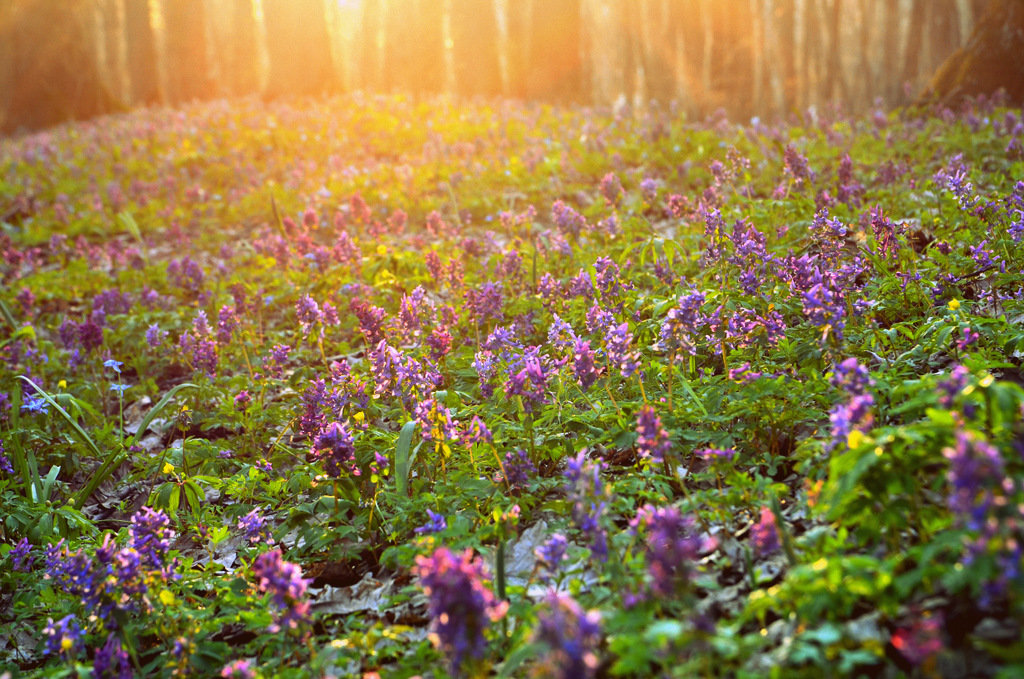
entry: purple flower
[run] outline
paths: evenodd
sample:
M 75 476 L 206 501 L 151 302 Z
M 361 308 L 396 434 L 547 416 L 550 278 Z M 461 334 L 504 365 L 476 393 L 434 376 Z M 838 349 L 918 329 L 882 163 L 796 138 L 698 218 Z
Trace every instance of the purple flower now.
M 799 153 L 792 144 L 788 144 L 784 150 L 784 155 L 785 171 L 793 178 L 795 186 L 799 188 L 803 186 L 805 181 L 813 178 L 813 174 L 809 167 L 807 158 Z
M 267 524 L 266 518 L 262 516 L 258 509 L 254 508 L 247 514 L 238 520 L 237 527 L 248 540 L 252 544 L 256 544 L 264 540 L 268 540 L 268 544 L 273 544 Z
M 538 470 L 529 457 L 525 450 L 520 448 L 506 453 L 502 464 L 504 472 L 505 480 L 510 487 L 514 489 L 525 487 Z
M 752 526 L 751 533 L 751 538 L 756 555 L 767 556 L 780 549 L 780 543 L 777 525 L 777 518 L 772 510 L 767 507 L 762 507 L 759 521 Z
M 935 656 L 943 649 L 942 630 L 944 626 L 944 617 L 940 611 L 923 617 L 918 617 L 908 626 L 897 629 L 891 636 L 891 642 L 894 648 L 914 665 L 921 665 L 929 658 Z
M 49 655 L 59 655 L 70 658 L 75 656 L 84 634 L 74 614 L 70 614 L 55 623 L 52 618 L 48 618 L 47 626 L 43 629 L 43 634 L 47 638 L 45 653 Z
M 220 677 L 228 679 L 255 679 L 256 675 L 251 661 L 247 660 L 235 660 L 224 666 L 220 673 Z
M 163 559 L 170 546 L 170 542 L 176 534 L 170 527 L 169 517 L 161 510 L 155 510 L 145 506 L 131 518 L 129 531 L 131 539 L 131 545 L 148 565 L 159 570 L 163 565 Z
M 337 478 L 346 472 L 359 476 L 359 468 L 355 466 L 353 438 L 346 424 L 335 421 L 325 426 L 315 437 L 311 449 L 311 455 L 314 459 L 326 461 L 326 471 L 333 477 Z
M 217 331 L 217 341 L 222 344 L 229 344 L 234 330 L 239 327 L 240 322 L 234 307 L 230 305 L 223 305 L 218 312 Z
M 426 509 L 429 519 L 427 523 L 414 529 L 414 532 L 418 534 L 429 533 L 437 533 L 442 532 L 447 529 L 447 521 L 443 514 L 434 512 L 428 508 Z
M 589 341 L 577 339 L 574 345 L 573 351 L 574 369 L 574 375 L 578 384 L 584 392 L 596 381 L 599 375 L 596 365 L 595 355 L 593 351 L 590 347 Z
M 537 559 L 550 574 L 556 574 L 567 554 L 568 546 L 568 542 L 565 536 L 558 533 L 553 533 L 546 543 L 534 549 L 534 553 Z
M 272 346 L 270 355 L 264 364 L 267 371 L 271 376 L 277 379 L 281 378 L 283 374 L 283 368 L 288 362 L 291 347 L 287 345 L 279 345 Z
M 154 323 L 147 328 L 145 336 L 146 341 L 148 346 L 152 348 L 159 347 L 162 343 L 168 332 L 161 330 L 158 324 Z
M 648 459 L 654 464 L 661 464 L 672 449 L 672 443 L 667 432 L 663 427 L 660 419 L 652 406 L 642 406 L 638 414 L 636 427 L 637 437 L 636 445 L 639 456 L 644 459 Z
M 849 395 L 859 395 L 867 392 L 867 388 L 874 385 L 874 381 L 871 377 L 866 367 L 860 365 L 855 357 L 850 357 L 835 366 L 830 382 L 834 387 L 842 389 Z
M 468 426 L 462 434 L 461 439 L 465 445 L 471 445 L 486 441 L 487 442 L 492 442 L 493 438 L 492 434 L 485 424 L 478 416 L 474 415 Z
M 252 401 L 252 397 L 247 390 L 241 390 L 234 398 L 234 405 L 236 410 L 244 412 Z
M 103 345 L 103 328 L 91 319 L 88 319 L 76 327 L 77 340 L 79 344 L 86 353 L 98 348 Z
M 23 538 L 9 551 L 9 556 L 11 560 L 11 566 L 12 570 L 20 572 L 29 572 L 32 568 L 35 558 L 31 555 L 32 547 L 27 538 Z
M 630 350 L 632 338 L 628 328 L 628 322 L 617 325 L 612 325 L 608 330 L 605 338 L 608 361 L 611 367 L 619 370 L 622 378 L 629 378 L 636 372 L 639 366 L 638 362 L 639 354 Z
M 284 561 L 280 549 L 275 550 L 258 555 L 252 568 L 258 581 L 258 588 L 261 593 L 271 593 L 273 603 L 279 610 L 279 616 L 268 629 L 272 634 L 282 629 L 297 630 L 310 620 L 310 605 L 305 599 L 308 580 L 303 579 L 301 569 L 298 565 Z
M 547 372 L 542 364 L 537 347 L 529 347 L 519 360 L 510 365 L 507 370 L 507 378 L 504 388 L 506 398 L 510 399 L 516 396 L 523 397 L 523 406 L 526 412 L 533 412 L 535 407 L 544 403 L 547 384 Z
M 690 517 L 683 517 L 677 508 L 673 506 L 658 508 L 648 504 L 639 510 L 630 525 L 634 531 L 646 533 L 646 559 L 651 582 L 651 591 L 660 596 L 669 597 L 689 588 L 695 562 L 698 556 L 715 548 L 716 542 L 711 538 L 703 538 L 694 534 L 695 521 Z
M 609 171 L 602 179 L 600 183 L 600 191 L 607 204 L 612 207 L 616 206 L 620 203 L 623 193 L 623 188 L 618 176 Z
M 467 549 L 458 556 L 444 547 L 438 547 L 430 557 L 419 555 L 413 570 L 429 600 L 428 610 L 431 618 L 432 640 L 449 658 L 452 673 L 457 675 L 464 659 L 481 657 L 485 649 L 484 633 L 490 622 L 495 622 L 504 616 L 508 607 L 507 602 L 496 601 L 491 589 L 484 584 L 486 572 L 482 561 L 474 556 L 472 550 Z
M 322 316 L 320 309 L 315 300 L 310 295 L 303 295 L 296 304 L 296 312 L 297 318 L 304 333 L 308 332 L 310 327 L 321 321 Z
M 847 232 L 847 228 L 837 219 L 829 219 L 829 212 L 827 208 L 822 208 L 815 216 L 811 225 L 811 236 L 820 253 L 821 258 L 828 262 L 837 262 L 841 257 Z
M 975 343 L 980 339 L 980 334 L 968 327 L 964 327 L 962 330 L 962 335 L 960 339 L 958 339 L 956 344 L 959 351 L 964 351 L 971 345 Z
M 543 676 L 565 679 L 584 679 L 595 676 L 599 663 L 596 652 L 601 643 L 601 616 L 597 610 L 585 612 L 569 594 L 560 593 L 552 589 L 545 595 L 538 612 L 538 626 L 534 636 L 534 640 L 548 649 L 539 661 L 538 669 Z
M 819 282 L 802 295 L 804 314 L 812 325 L 824 329 L 825 333 L 830 332 L 841 340 L 845 326 L 845 304 L 841 295 L 833 290 L 827 282 Z
M 666 351 L 673 355 L 685 354 L 690 355 L 696 355 L 696 333 L 707 323 L 707 317 L 702 313 L 701 308 L 705 299 L 702 293 L 695 292 L 679 297 L 676 307 L 670 310 L 661 326 L 658 342 L 656 348 L 661 351 Z
M 586 229 L 587 225 L 586 220 L 581 214 L 560 200 L 553 202 L 551 213 L 552 219 L 560 231 L 564 234 L 574 239 L 578 238 L 581 232 Z
M 134 675 L 133 669 L 129 655 L 122 647 L 120 642 L 115 633 L 111 632 L 108 636 L 106 642 L 103 647 L 96 649 L 93 665 L 92 679 L 131 679 Z
M 939 401 L 942 406 L 946 408 L 952 407 L 954 400 L 967 386 L 970 378 L 970 372 L 964 365 L 956 365 L 952 370 L 947 378 L 938 382 L 937 389 L 939 396 Z
M 586 450 L 581 450 L 575 457 L 567 459 L 567 468 L 565 475 L 568 482 L 568 498 L 572 506 L 572 517 L 577 527 L 588 539 L 592 555 L 601 562 L 606 561 L 608 557 L 607 533 L 601 522 L 606 512 L 609 491 L 600 477 L 601 465 L 586 461 Z
M 868 393 L 855 395 L 846 403 L 834 407 L 830 413 L 831 432 L 832 440 L 829 445 L 829 449 L 847 441 L 848 436 L 853 430 L 866 431 L 873 425 L 874 419 L 871 409 L 874 404 L 874 397 Z

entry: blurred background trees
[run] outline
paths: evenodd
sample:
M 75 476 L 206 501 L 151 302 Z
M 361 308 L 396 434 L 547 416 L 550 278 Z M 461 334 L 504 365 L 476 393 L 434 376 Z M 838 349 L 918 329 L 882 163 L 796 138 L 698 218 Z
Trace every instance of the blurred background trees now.
M 959 51 L 962 64 L 974 43 L 985 40 L 973 32 L 992 5 L 1001 5 L 1004 18 L 1024 16 L 1024 0 L 0 0 L 0 129 L 7 132 L 139 106 L 252 94 L 282 98 L 340 91 L 403 92 L 412 95 L 508 96 L 545 102 L 631 106 L 670 105 L 689 116 L 703 116 L 721 108 L 738 120 L 757 115 L 769 117 L 833 105 L 851 112 L 912 102 L 943 62 Z M 1004 64 L 998 79 L 1024 81 L 1021 67 Z M 961 76 L 963 93 L 973 80 Z

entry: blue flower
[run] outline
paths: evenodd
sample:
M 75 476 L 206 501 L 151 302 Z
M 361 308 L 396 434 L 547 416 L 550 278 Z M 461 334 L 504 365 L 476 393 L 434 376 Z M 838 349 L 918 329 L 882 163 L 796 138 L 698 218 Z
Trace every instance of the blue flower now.
M 48 414 L 49 403 L 41 396 L 35 397 L 27 396 L 25 401 L 21 407 L 22 411 L 26 411 L 36 413 Z
M 113 369 L 116 374 L 121 374 L 121 367 L 124 363 L 113 359 L 109 359 L 103 362 L 104 367 Z
M 119 395 L 123 395 L 123 392 L 132 385 L 127 384 L 113 383 L 110 388 L 110 391 L 116 391 Z

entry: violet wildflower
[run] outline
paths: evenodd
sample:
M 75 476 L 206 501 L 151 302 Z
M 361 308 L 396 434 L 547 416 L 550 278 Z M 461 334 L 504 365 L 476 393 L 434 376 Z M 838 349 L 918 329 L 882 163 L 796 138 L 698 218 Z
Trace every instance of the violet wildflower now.
M 155 348 L 160 346 L 167 334 L 167 332 L 161 329 L 158 324 L 154 323 L 147 327 L 145 337 L 147 344 L 150 348 Z
M 489 319 L 501 319 L 503 300 L 503 290 L 500 284 L 486 282 L 477 287 L 466 292 L 466 303 L 471 319 L 478 325 L 482 325 Z
M 309 581 L 302 578 L 301 568 L 296 564 L 284 561 L 280 550 L 276 549 L 259 555 L 254 562 L 253 571 L 258 581 L 258 588 L 261 593 L 271 593 L 272 602 L 279 611 L 279 616 L 268 629 L 272 634 L 282 629 L 297 630 L 310 620 L 310 604 L 305 600 L 306 592 Z
M 636 516 L 630 523 L 632 530 L 646 534 L 646 560 L 651 581 L 650 587 L 655 594 L 666 597 L 672 596 L 689 588 L 693 572 L 693 565 L 698 556 L 715 548 L 716 542 L 711 538 L 704 538 L 695 534 L 695 522 L 692 517 L 682 516 L 677 508 L 672 506 L 657 508 L 649 504 L 639 509 Z
M 268 544 L 273 545 L 275 541 L 271 538 L 266 518 L 259 512 L 258 508 L 254 508 L 250 512 L 239 519 L 237 525 L 238 530 L 242 532 L 243 536 L 247 538 L 250 544 L 256 544 L 264 540 Z
M 849 357 L 835 366 L 830 382 L 833 386 L 842 389 L 849 395 L 857 395 L 866 393 L 868 387 L 874 386 L 874 381 L 871 377 L 866 367 L 862 365 L 853 357 Z
M 462 442 L 466 445 L 471 445 L 483 442 L 493 442 L 493 435 L 482 420 L 478 416 L 474 415 L 469 424 L 462 433 L 461 438 Z
M 414 529 L 414 532 L 418 534 L 431 533 L 437 533 L 442 532 L 447 529 L 447 523 L 446 518 L 443 514 L 434 512 L 428 508 L 426 511 L 429 519 L 427 523 Z
M 610 326 L 605 337 L 608 362 L 611 367 L 618 370 L 623 378 L 629 378 L 636 372 L 639 366 L 639 353 L 630 350 L 632 338 L 628 328 L 628 323 Z
M 450 352 L 452 344 L 452 336 L 446 328 L 438 327 L 432 330 L 430 334 L 424 341 L 430 349 L 431 358 L 436 361 L 439 361 Z
M 614 324 L 614 317 L 612 313 L 601 307 L 599 303 L 594 303 L 588 310 L 585 318 L 587 331 L 594 334 L 605 330 Z
M 666 351 L 675 356 L 680 354 L 691 355 L 696 355 L 696 336 L 698 332 L 707 323 L 707 317 L 702 313 L 701 308 L 705 298 L 702 293 L 696 292 L 680 296 L 676 307 L 670 310 L 662 323 L 656 348 L 661 351 Z
M 793 144 L 788 144 L 784 150 L 784 160 L 786 173 L 792 177 L 794 184 L 797 188 L 802 188 L 805 182 L 813 178 L 813 174 L 809 167 L 807 158 L 798 152 Z
M 599 662 L 596 652 L 601 642 L 601 615 L 595 610 L 585 612 L 571 596 L 551 589 L 543 599 L 538 614 L 538 625 L 533 638 L 547 649 L 539 661 L 538 669 L 546 676 L 564 679 L 585 679 L 596 676 Z
M 962 330 L 962 336 L 957 340 L 956 345 L 959 351 L 965 351 L 971 345 L 975 343 L 980 339 L 980 334 L 968 327 L 964 327 Z
M 32 547 L 27 538 L 23 538 L 7 553 L 11 560 L 11 567 L 13 571 L 20 572 L 27 572 L 31 571 L 35 558 L 31 553 Z
M 2 440 L 0 440 L 0 472 L 9 475 L 13 475 L 14 471 L 11 460 L 6 454 Z
M 868 393 L 854 395 L 848 402 L 834 407 L 830 413 L 831 433 L 832 439 L 828 447 L 831 449 L 843 442 L 850 444 L 854 440 L 849 437 L 855 431 L 864 432 L 872 427 L 874 420 L 871 410 L 874 404 L 874 397 Z
M 135 676 L 129 655 L 123 648 L 115 633 L 111 632 L 108 636 L 106 642 L 103 647 L 96 649 L 94 658 L 92 675 L 93 679 L 130 679 Z
M 623 188 L 618 176 L 609 171 L 602 179 L 600 183 L 600 191 L 608 206 L 614 207 L 618 205 L 621 201 L 623 193 Z
M 290 345 L 282 345 L 278 344 L 273 346 L 269 357 L 264 362 L 264 368 L 267 370 L 268 374 L 276 379 L 280 379 L 283 375 L 283 368 L 288 362 L 291 349 Z
M 507 378 L 504 388 L 506 398 L 520 396 L 523 400 L 523 406 L 526 412 L 533 412 L 535 407 L 544 403 L 548 376 L 540 358 L 537 347 L 530 347 L 524 353 L 520 359 L 508 367 Z
M 52 618 L 48 618 L 47 626 L 43 629 L 43 634 L 47 638 L 45 653 L 49 655 L 59 655 L 69 658 L 74 657 L 84 634 L 74 614 L 70 614 L 55 623 Z
M 802 295 L 803 311 L 809 322 L 816 327 L 823 329 L 822 338 L 826 337 L 829 332 L 837 338 L 842 338 L 845 325 L 845 304 L 842 296 L 831 288 L 830 284 L 824 281 L 820 281 Z
M 359 476 L 359 468 L 355 466 L 353 438 L 347 424 L 335 421 L 326 425 L 315 437 L 311 449 L 311 456 L 315 459 L 326 461 L 326 470 L 330 476 L 337 478 L 346 472 Z
M 560 200 L 553 202 L 551 213 L 552 219 L 561 233 L 574 239 L 578 238 L 581 232 L 585 230 L 587 226 L 586 219 L 574 209 Z
M 568 541 L 564 535 L 557 533 L 553 533 L 545 543 L 534 550 L 534 554 L 540 563 L 549 574 L 556 574 L 567 554 L 568 546 Z
M 145 506 L 131 518 L 129 531 L 131 539 L 131 545 L 139 554 L 146 564 L 156 569 L 162 568 L 164 556 L 170 548 L 171 540 L 175 537 L 175 533 L 170 527 L 169 517 L 161 510 L 155 510 Z
M 523 488 L 528 484 L 533 476 L 537 474 L 537 468 L 530 459 L 526 451 L 520 448 L 505 454 L 502 466 L 504 471 L 504 475 L 507 485 L 514 489 Z
M 573 346 L 574 375 L 578 384 L 584 392 L 597 380 L 599 373 L 596 366 L 595 353 L 590 347 L 589 341 L 577 339 Z
M 586 451 L 582 450 L 573 458 L 568 459 L 565 475 L 568 482 L 568 498 L 572 505 L 572 517 L 577 527 L 588 538 L 589 546 L 594 557 L 603 562 L 608 559 L 607 532 L 601 523 L 606 511 L 609 491 L 601 479 L 601 465 L 586 461 Z
M 640 189 L 645 201 L 650 204 L 654 202 L 657 197 L 658 186 L 658 182 L 654 179 L 650 177 L 645 177 L 640 184 Z
M 219 676 L 228 679 L 253 679 L 257 676 L 254 670 L 252 662 L 248 660 L 236 660 L 229 663 L 222 668 Z
M 577 341 L 577 337 L 571 325 L 567 322 L 560 318 L 557 314 L 553 314 L 548 330 L 547 339 L 552 346 L 559 348 L 563 348 L 571 346 Z
M 937 388 L 939 396 L 939 402 L 943 407 L 948 408 L 952 407 L 955 398 L 967 387 L 970 377 L 970 372 L 964 365 L 957 365 L 952 370 L 947 378 L 939 381 Z
M 949 461 L 950 466 L 947 476 L 951 489 L 949 503 L 952 510 L 959 515 L 969 529 L 980 530 L 983 526 L 990 510 L 996 501 L 993 489 L 999 488 L 1004 477 L 1004 465 L 1003 460 L 997 448 L 977 435 L 967 432 L 958 432 L 956 448 L 947 448 L 942 452 Z
M 103 328 L 90 318 L 77 326 L 76 331 L 78 343 L 86 353 L 98 348 L 103 345 Z
M 230 305 L 223 305 L 218 312 L 217 331 L 217 341 L 222 344 L 229 344 L 234 330 L 239 327 L 240 322 L 234 307 Z
M 672 443 L 658 416 L 653 407 L 646 405 L 639 410 L 636 427 L 637 437 L 636 445 L 639 456 L 643 459 L 648 459 L 654 464 L 661 464 L 672 450 Z
M 247 409 L 252 400 L 251 396 L 247 390 L 241 390 L 234 398 L 234 405 L 236 410 L 243 412 Z
M 428 608 L 431 619 L 431 640 L 448 656 L 452 673 L 457 675 L 465 659 L 482 657 L 486 645 L 484 633 L 490 623 L 500 620 L 506 614 L 508 603 L 496 601 L 491 589 L 485 585 L 486 571 L 483 563 L 469 548 L 457 556 L 444 547 L 438 547 L 431 556 L 417 556 L 414 571 L 429 600 Z
M 762 507 L 759 521 L 752 526 L 751 533 L 751 538 L 756 554 L 763 557 L 770 555 L 780 549 L 780 542 L 777 524 L 777 518 L 772 510 L 767 507 Z
M 811 233 L 813 241 L 824 261 L 835 263 L 841 258 L 847 232 L 846 228 L 838 218 L 829 219 L 829 212 L 827 208 L 823 208 L 816 213 L 811 225 Z
M 311 326 L 316 324 L 321 321 L 322 316 L 319 306 L 311 296 L 307 295 L 302 295 L 296 304 L 296 314 L 300 325 L 304 333 L 308 333 Z

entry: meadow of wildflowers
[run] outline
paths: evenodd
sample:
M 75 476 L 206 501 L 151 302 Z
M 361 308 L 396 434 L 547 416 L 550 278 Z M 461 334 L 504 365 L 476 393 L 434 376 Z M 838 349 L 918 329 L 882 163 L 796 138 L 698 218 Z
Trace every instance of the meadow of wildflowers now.
M 956 110 L 878 112 L 862 120 L 822 110 L 781 122 L 686 121 L 663 109 L 629 116 L 499 102 L 466 104 L 354 96 L 293 103 L 222 102 L 125 114 L 0 142 L 0 673 L 33 677 L 224 676 L 625 677 L 1018 676 L 1024 673 L 1024 141 L 1023 113 L 985 99 Z

